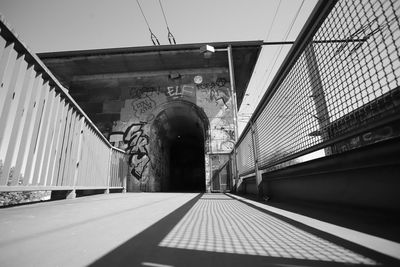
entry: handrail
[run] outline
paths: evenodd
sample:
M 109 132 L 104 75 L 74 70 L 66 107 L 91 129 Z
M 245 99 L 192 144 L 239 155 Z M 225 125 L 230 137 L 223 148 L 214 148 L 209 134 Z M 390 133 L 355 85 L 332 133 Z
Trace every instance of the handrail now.
M 69 192 L 69 197 L 75 197 L 77 190 L 98 190 L 125 189 L 128 170 L 128 163 L 125 151 L 115 147 L 109 142 L 63 86 L 36 55 L 30 51 L 7 24 L 3 17 L 0 17 L 0 75 L 2 91 L 0 91 L 0 121 L 3 126 L 0 130 L 0 191 L 11 191 L 60 190 Z
M 96 132 L 107 146 L 121 152 L 126 152 L 118 148 L 112 146 L 111 144 L 104 136 L 88 116 L 81 108 L 76 102 L 69 94 L 67 89 L 63 86 L 51 72 L 44 64 L 35 53 L 31 52 L 29 48 L 21 41 L 19 39 L 17 35 L 14 31 L 10 29 L 4 17 L 0 13 L 0 35 L 4 37 L 8 42 L 15 44 L 15 49 L 19 54 L 24 54 L 28 63 L 35 65 L 35 70 L 41 73 L 46 81 L 46 79 L 67 99 L 69 103 L 73 105 L 91 126 Z

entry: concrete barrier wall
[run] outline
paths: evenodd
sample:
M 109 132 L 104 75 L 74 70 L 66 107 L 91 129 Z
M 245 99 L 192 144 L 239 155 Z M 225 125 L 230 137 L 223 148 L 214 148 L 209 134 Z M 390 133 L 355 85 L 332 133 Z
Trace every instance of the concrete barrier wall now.
M 400 211 L 400 159 L 399 155 L 400 149 L 399 137 L 391 140 L 382 142 L 359 149 L 350 151 L 337 155 L 323 158 L 292 166 L 281 170 L 264 174 L 263 179 L 264 192 L 272 201 L 293 203 L 300 202 L 306 202 L 333 205 L 342 205 L 383 210 Z

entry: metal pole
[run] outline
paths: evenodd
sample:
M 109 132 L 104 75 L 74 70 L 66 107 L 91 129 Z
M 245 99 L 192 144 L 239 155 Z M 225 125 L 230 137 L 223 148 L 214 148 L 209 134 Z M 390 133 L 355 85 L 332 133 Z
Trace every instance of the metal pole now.
M 235 131 L 235 144 L 238 138 L 238 132 L 237 115 L 238 111 L 237 108 L 235 80 L 233 62 L 232 47 L 230 44 L 228 47 L 228 55 L 229 69 L 230 79 L 231 91 L 231 95 L 233 110 L 233 116 Z
M 85 117 L 81 116 L 83 117 L 80 120 L 80 127 L 79 136 L 78 147 L 77 151 L 75 167 L 72 187 L 73 185 L 73 190 L 67 193 L 67 197 L 68 199 L 72 199 L 76 197 L 76 189 L 75 189 L 77 182 L 79 169 L 80 165 L 80 161 L 82 152 L 83 134 L 85 122 Z
M 231 94 L 232 103 L 233 111 L 233 116 L 235 132 L 235 145 L 233 150 L 234 158 L 235 156 L 234 165 L 235 173 L 233 178 L 235 178 L 235 182 L 236 190 L 237 190 L 238 181 L 239 181 L 237 166 L 237 155 L 236 146 L 238 138 L 238 129 L 237 116 L 238 112 L 237 105 L 235 80 L 234 71 L 233 60 L 232 47 L 230 44 L 227 49 L 228 53 L 229 72 L 230 76 Z
M 107 178 L 107 183 L 106 187 L 105 194 L 109 194 L 110 193 L 110 189 L 111 173 L 112 157 L 113 149 L 114 148 L 110 147 L 108 159 L 108 163 Z
M 313 98 L 316 111 L 316 116 L 318 120 L 320 135 L 323 142 L 328 141 L 329 139 L 328 128 L 330 124 L 330 119 L 322 83 L 321 76 L 318 65 L 314 49 L 314 45 L 312 43 L 307 46 L 305 50 L 306 60 L 310 81 L 312 93 L 312 98 Z M 331 155 L 331 148 L 327 147 L 325 150 L 326 155 Z

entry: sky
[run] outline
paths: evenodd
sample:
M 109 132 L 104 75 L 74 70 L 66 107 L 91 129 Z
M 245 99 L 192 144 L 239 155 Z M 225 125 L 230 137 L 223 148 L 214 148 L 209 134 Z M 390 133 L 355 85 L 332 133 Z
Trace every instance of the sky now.
M 149 30 L 137 4 L 136 0 L 0 0 L 0 12 L 8 23 L 16 32 L 22 40 L 34 53 L 109 48 L 145 46 L 152 46 Z M 269 41 L 294 41 L 318 0 L 161 0 L 169 27 L 178 44 L 195 43 L 260 40 Z M 262 50 L 251 79 L 242 105 L 239 111 L 239 133 L 243 130 L 249 118 L 290 48 L 287 44 L 286 46 L 264 46 Z M 162 45 L 168 44 L 166 24 L 160 7 L 159 0 L 139 0 L 150 27 Z

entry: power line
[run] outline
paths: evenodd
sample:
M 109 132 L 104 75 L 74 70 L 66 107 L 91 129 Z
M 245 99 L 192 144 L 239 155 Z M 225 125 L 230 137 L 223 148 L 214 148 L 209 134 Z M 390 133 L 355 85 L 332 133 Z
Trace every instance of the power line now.
M 280 0 L 276 9 L 275 12 L 274 16 L 269 29 L 267 35 L 265 39 L 265 41 L 267 41 L 269 37 L 271 31 L 277 15 L 279 10 L 279 8 L 281 4 L 282 0 Z
M 291 22 L 290 26 L 287 31 L 285 35 L 284 40 L 286 41 L 294 25 L 295 21 L 296 21 L 301 10 L 304 4 L 305 0 L 302 0 L 300 7 L 298 8 L 296 13 L 294 17 Z M 276 55 L 275 53 L 276 57 L 274 55 L 274 62 L 266 79 L 262 87 L 264 88 L 273 70 L 280 55 L 282 51 L 283 46 L 281 46 L 277 54 Z M 256 97 L 259 98 L 262 93 L 262 92 Z
M 168 34 L 168 40 L 171 45 L 174 44 L 176 44 L 176 41 L 174 36 L 171 32 L 168 24 L 165 12 L 162 5 L 161 0 L 159 0 L 159 4 L 161 8 L 163 15 L 165 23 L 167 28 Z
M 137 3 L 144 19 L 146 23 L 150 33 L 151 40 L 154 46 L 155 45 L 160 45 L 160 43 L 158 39 L 154 34 L 151 29 L 147 19 L 140 4 L 138 0 L 136 0 Z

